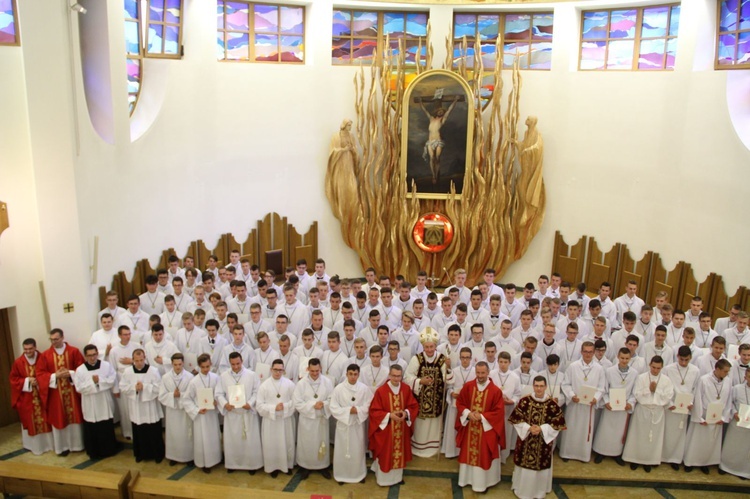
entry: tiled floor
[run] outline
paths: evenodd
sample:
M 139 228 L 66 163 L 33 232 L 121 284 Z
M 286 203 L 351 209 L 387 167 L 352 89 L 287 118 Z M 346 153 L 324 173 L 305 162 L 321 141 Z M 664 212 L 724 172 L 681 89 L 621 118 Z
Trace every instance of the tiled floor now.
M 205 474 L 191 467 L 180 465 L 170 467 L 166 460 L 159 465 L 152 462 L 135 463 L 129 443 L 117 456 L 97 462 L 90 461 L 84 453 L 74 453 L 62 459 L 51 452 L 38 457 L 22 450 L 19 425 L 0 428 L 0 460 L 100 471 L 120 472 L 124 469 L 138 469 L 143 476 L 187 482 L 220 484 L 244 488 L 316 494 L 329 494 L 341 497 L 372 499 L 420 498 L 439 499 L 487 497 L 513 497 L 509 487 L 513 467 L 511 458 L 503 470 L 503 481 L 483 495 L 476 494 L 468 488 L 457 487 L 458 464 L 455 459 L 431 459 L 415 458 L 405 472 L 405 485 L 386 488 L 378 487 L 373 474 L 368 474 L 365 484 L 348 484 L 341 486 L 313 472 L 307 480 L 301 481 L 299 475 L 279 475 L 275 480 L 261 471 L 252 476 L 242 472 L 227 474 L 222 466 L 214 467 L 211 474 Z M 731 499 L 750 496 L 750 481 L 744 481 L 730 475 L 719 475 L 714 466 L 708 476 L 696 470 L 689 474 L 675 471 L 665 465 L 655 468 L 648 475 L 641 469 L 634 471 L 621 467 L 608 458 L 601 464 L 573 462 L 564 463 L 556 457 L 554 463 L 555 487 L 547 498 L 600 498 L 607 499 L 632 497 L 642 499 L 676 498 L 681 499 L 704 499 L 715 497 Z

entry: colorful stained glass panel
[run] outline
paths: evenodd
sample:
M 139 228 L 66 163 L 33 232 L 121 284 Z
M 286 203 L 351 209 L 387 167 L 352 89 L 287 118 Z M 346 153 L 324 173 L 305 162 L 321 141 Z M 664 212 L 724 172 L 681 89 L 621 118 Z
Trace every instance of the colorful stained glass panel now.
M 173 26 L 167 25 L 165 28 L 165 36 L 164 53 L 173 55 L 179 53 L 179 29 L 177 26 Z
M 410 37 L 426 37 L 427 31 L 428 17 L 426 13 L 407 13 L 406 18 L 406 34 Z
M 288 7 L 282 6 L 280 12 L 280 29 L 281 33 L 292 35 L 302 35 L 304 32 L 304 9 L 300 7 Z
M 615 41 L 611 41 L 608 46 L 607 63 L 607 69 L 631 69 L 633 64 L 634 44 L 634 40 L 617 40 Z
M 551 69 L 552 42 L 537 42 L 536 43 L 532 43 L 530 53 L 530 60 L 529 69 L 546 70 Z
M 606 45 L 607 45 L 606 41 L 596 41 L 592 42 L 582 42 L 581 52 L 580 69 L 585 70 L 589 70 L 604 69 L 605 65 Z
M 678 5 L 672 7 L 670 21 L 669 36 L 677 36 L 679 31 L 680 17 L 681 7 Z
M 383 35 L 392 38 L 400 38 L 404 36 L 405 28 L 405 14 L 401 13 L 391 13 L 387 12 L 383 14 Z
M 534 14 L 532 22 L 533 26 L 532 28 L 533 32 L 533 40 L 538 41 L 551 41 L 553 36 L 553 14 L 548 13 L 546 14 Z
M 138 0 L 124 0 L 124 9 L 125 19 L 138 19 Z
M 497 49 L 496 42 L 492 41 L 494 42 L 482 43 L 480 47 L 481 53 L 482 63 L 485 70 L 494 70 L 496 63 L 496 57 Z
M 750 32 L 741 32 L 739 35 L 739 41 L 737 49 L 737 55 L 736 64 L 745 64 L 750 63 Z
M 638 69 L 645 70 L 658 69 L 662 69 L 666 44 L 666 39 L 662 38 L 661 39 L 645 40 L 641 41 L 638 65 Z
M 181 0 L 166 0 L 165 17 L 165 21 L 169 23 L 180 23 L 180 14 Z
M 376 12 L 354 12 L 351 25 L 353 34 L 355 36 L 365 36 L 376 37 L 378 33 L 378 25 L 377 21 L 378 17 Z
M 750 0 L 742 0 L 739 18 L 740 18 L 740 29 L 750 29 Z
M 224 18 L 225 4 L 222 0 L 218 0 L 217 7 L 217 29 L 224 29 Z
M 230 30 L 245 31 L 249 31 L 249 8 L 248 4 L 237 3 L 233 2 L 226 2 L 226 25 L 225 29 Z
M 18 41 L 16 37 L 17 33 L 14 16 L 13 5 L 12 0 L 0 0 L 0 44 L 14 44 Z
M 281 62 L 289 62 L 302 63 L 304 60 L 304 56 L 303 37 L 299 36 L 281 36 Z
M 667 27 L 669 15 L 669 6 L 660 6 L 658 7 L 644 9 L 643 16 L 641 34 L 641 38 L 648 38 L 663 37 L 667 36 Z
M 610 21 L 609 37 L 615 39 L 620 38 L 625 39 L 634 38 L 637 19 L 637 10 L 630 10 L 612 11 Z
M 225 60 L 226 56 L 225 51 L 224 32 L 217 32 L 217 38 L 216 55 L 218 60 Z
M 474 38 L 476 34 L 476 23 L 477 19 L 476 15 L 470 14 L 456 14 L 454 20 L 454 38 L 461 39 L 464 35 L 468 38 Z
M 137 55 L 141 52 L 139 50 L 140 44 L 140 39 L 139 37 L 138 22 L 126 21 L 125 24 L 125 36 L 126 52 L 129 54 Z
M 731 65 L 734 63 L 735 55 L 736 38 L 734 34 L 719 35 L 718 46 L 718 61 L 720 65 Z
M 279 31 L 279 7 L 272 5 L 255 4 L 254 9 L 254 28 L 256 33 L 274 33 Z
M 349 36 L 351 33 L 350 22 L 351 24 L 351 16 L 350 11 L 338 10 L 333 10 L 333 37 Z
M 666 69 L 674 69 L 676 56 L 677 44 L 677 38 L 672 38 L 667 40 L 667 46 Z
M 513 67 L 515 59 L 518 58 L 519 62 L 519 69 L 528 69 L 528 64 L 529 44 L 525 42 L 514 43 L 506 43 L 503 49 L 504 53 L 503 54 L 504 67 L 509 68 Z
M 477 26 L 480 40 L 485 41 L 495 41 L 499 35 L 499 16 L 495 15 L 479 15 L 477 19 Z
M 738 0 L 721 0 L 719 30 L 722 32 L 736 30 L 737 28 Z
M 227 60 L 249 60 L 249 36 L 247 33 L 231 32 L 227 32 L 226 35 Z
M 273 35 L 255 34 L 255 61 L 278 61 L 278 53 L 279 49 L 278 44 L 278 35 Z
M 507 14 L 505 20 L 505 27 L 504 31 L 505 35 L 505 40 L 530 40 L 531 36 L 531 31 L 532 23 L 531 25 L 532 16 L 528 14 L 522 14 L 518 15 L 514 14 Z
M 583 40 L 600 39 L 605 39 L 607 36 L 607 31 L 609 15 L 609 12 L 605 11 L 601 12 L 583 12 Z
M 149 21 L 164 21 L 164 0 L 150 0 L 149 5 Z
M 160 24 L 153 24 L 149 26 L 148 41 L 148 53 L 162 53 L 163 37 L 163 30 L 164 26 Z
M 352 59 L 358 60 L 362 59 L 364 63 L 372 63 L 374 57 L 374 53 L 377 47 L 377 41 L 373 39 L 355 39 L 352 44 Z

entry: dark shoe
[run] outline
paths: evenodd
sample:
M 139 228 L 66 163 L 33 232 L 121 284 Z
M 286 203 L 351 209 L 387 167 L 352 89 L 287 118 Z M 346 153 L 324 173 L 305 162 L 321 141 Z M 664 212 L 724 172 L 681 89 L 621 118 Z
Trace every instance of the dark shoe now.
M 723 470 L 720 468 L 719 467 L 718 472 L 721 475 L 726 475 L 727 473 L 727 472 Z
M 622 460 L 623 459 L 619 456 L 615 458 L 615 462 L 620 466 L 624 466 L 627 464 Z
M 337 482 L 339 486 L 343 486 L 344 484 L 344 482 Z
M 595 464 L 600 464 L 603 460 L 603 456 L 597 453 L 594 460 Z
M 332 477 L 330 471 L 327 469 L 325 469 L 320 472 L 320 474 L 326 479 L 331 479 Z
M 70 453 L 70 451 L 69 450 L 65 450 L 58 455 L 61 457 L 67 457 Z
M 230 474 L 234 473 L 235 470 L 233 469 L 228 469 L 226 470 L 228 474 Z
M 256 471 L 257 470 L 248 470 L 249 475 L 255 475 Z
M 300 472 L 300 478 L 301 480 L 305 480 L 309 478 L 310 472 L 309 470 L 305 469 L 301 469 Z
M 211 469 L 209 468 L 202 468 L 202 470 L 205 474 L 209 474 L 211 473 Z
M 703 466 L 701 467 L 700 468 L 701 472 L 702 472 L 707 475 L 711 474 L 710 473 L 709 468 L 707 466 Z
M 685 469 L 684 467 L 685 472 L 689 473 L 693 471 L 693 467 L 691 466 L 685 466 Z
M 630 464 L 630 469 L 633 470 L 637 470 L 638 466 L 637 464 L 633 463 Z
M 136 463 L 138 463 L 142 462 L 143 459 L 139 457 L 136 457 L 135 459 Z
M 277 478 L 279 473 L 279 470 L 275 470 L 270 474 L 273 479 Z
M 644 465 L 644 470 L 646 473 L 650 473 L 652 469 L 652 466 L 650 466 L 646 465 L 645 467 Z
M 178 463 L 176 461 L 172 460 L 169 461 L 169 466 L 174 466 Z
M 398 482 L 398 485 L 405 485 L 405 481 L 404 480 L 400 480 L 402 481 Z
M 160 464 L 163 460 L 163 459 L 161 456 L 160 458 L 156 458 L 155 461 L 156 464 Z
M 674 463 L 670 463 L 670 467 L 671 466 L 673 470 L 678 471 L 680 470 L 680 468 L 679 464 Z
M 569 459 L 567 458 L 561 457 L 561 459 L 562 461 L 567 463 L 568 461 L 569 463 Z
M 366 479 L 364 478 L 358 483 L 360 483 L 364 484 Z

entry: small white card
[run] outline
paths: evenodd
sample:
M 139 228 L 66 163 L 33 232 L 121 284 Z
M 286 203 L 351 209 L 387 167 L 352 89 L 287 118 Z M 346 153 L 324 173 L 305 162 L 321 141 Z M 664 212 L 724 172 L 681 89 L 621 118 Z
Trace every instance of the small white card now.
M 626 391 L 624 388 L 611 388 L 609 394 L 609 403 L 612 411 L 624 411 L 626 407 L 627 402 Z
M 228 388 L 228 400 L 231 405 L 236 408 L 241 408 L 247 403 L 245 391 L 245 386 L 241 384 L 231 385 Z
M 715 401 L 708 404 L 706 411 L 706 420 L 707 424 L 715 424 L 721 420 L 724 408 L 724 404 L 720 401 Z
M 199 367 L 197 361 L 197 354 L 190 352 L 184 353 L 184 369 L 189 372 L 198 371 Z
M 407 346 L 403 346 L 400 350 L 400 357 L 408 363 L 411 359 L 412 355 L 412 352 L 411 347 Z
M 472 352 L 472 360 L 475 364 L 480 361 L 484 360 L 484 348 L 480 347 L 473 347 L 471 348 Z
M 199 410 L 204 409 L 210 410 L 214 409 L 214 395 L 213 388 L 209 387 L 201 387 L 197 389 L 197 398 L 198 406 Z
M 578 391 L 577 395 L 579 399 L 579 403 L 586 405 L 590 405 L 593 403 L 596 393 L 596 388 L 588 385 L 582 385 Z
M 525 396 L 530 395 L 533 393 L 533 386 L 531 385 L 521 385 L 521 397 Z
M 750 429 L 750 405 L 744 404 L 740 404 L 738 413 L 739 419 L 736 426 L 747 429 Z
M 690 410 L 687 408 L 693 403 L 693 393 L 687 393 L 677 392 L 675 398 L 675 408 L 673 411 L 674 413 L 683 414 L 689 414 Z
M 303 357 L 299 359 L 299 366 L 298 373 L 299 379 L 301 379 L 307 376 L 307 370 L 309 362 L 312 357 Z
M 267 364 L 258 362 L 255 367 L 255 371 L 259 378 L 261 383 L 270 377 L 270 370 L 271 366 Z
M 734 344 L 728 344 L 727 349 L 726 358 L 730 361 L 740 360 L 738 359 L 740 358 L 739 351 L 739 346 Z

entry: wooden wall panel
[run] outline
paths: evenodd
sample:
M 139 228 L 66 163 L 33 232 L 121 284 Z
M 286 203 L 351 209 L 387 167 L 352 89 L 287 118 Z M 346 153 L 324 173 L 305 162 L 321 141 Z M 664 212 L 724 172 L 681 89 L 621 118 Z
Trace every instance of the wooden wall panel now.
M 704 307 L 709 310 L 714 305 L 709 301 L 713 294 L 713 290 L 718 276 L 714 273 L 709 274 L 703 282 L 698 282 L 695 277 L 691 265 L 686 263 L 683 272 L 683 280 L 678 298 L 671 301 L 672 305 L 677 308 L 687 311 L 690 307 L 690 303 L 695 296 L 700 296 L 704 303 Z
M 587 236 L 583 236 L 572 246 L 568 245 L 559 231 L 556 231 L 553 251 L 552 272 L 560 273 L 564 281 L 569 281 L 573 287 L 583 280 L 583 275 L 587 245 Z
M 248 258 L 252 264 L 257 263 L 258 251 L 258 242 L 257 233 L 256 229 L 252 229 L 248 235 L 248 236 L 242 245 L 241 255 L 245 258 Z
M 195 267 L 202 272 L 208 267 L 208 258 L 212 253 L 206 246 L 203 240 L 199 239 L 196 241 L 191 242 L 187 252 L 185 256 L 193 256 L 195 263 Z
M 703 309 L 710 311 L 714 323 L 717 318 L 729 316 L 729 311 L 734 304 L 741 304 L 743 296 L 747 289 L 745 286 L 740 286 L 731 297 L 726 292 L 722 277 L 717 275 L 717 278 L 710 301 L 711 306 Z
M 305 245 L 303 246 L 296 246 L 292 248 L 292 252 L 294 255 L 294 261 L 304 258 L 308 263 L 308 269 L 314 269 L 314 262 L 316 258 L 314 254 L 312 245 Z
M 593 237 L 588 240 L 588 247 L 585 280 L 588 290 L 592 292 L 598 290 L 602 283 L 606 281 L 610 283 L 613 289 L 617 289 L 618 268 L 620 257 L 621 243 L 616 243 L 607 253 L 603 253 L 599 248 L 597 243 Z
M 627 283 L 631 280 L 635 281 L 638 287 L 638 295 L 648 303 L 650 303 L 649 298 L 645 294 L 648 289 L 648 281 L 653 260 L 653 252 L 649 251 L 639 261 L 635 261 L 631 255 L 627 247 L 624 243 L 621 248 L 621 256 L 618 271 L 618 287 L 613 292 L 614 297 L 620 296 L 625 293 Z
M 652 299 L 659 291 L 665 291 L 668 295 L 668 300 L 671 304 L 679 294 L 683 274 L 686 263 L 681 261 L 671 271 L 667 271 L 664 266 L 658 253 L 654 253 L 654 262 L 652 268 L 651 276 L 648 286 L 648 296 Z

